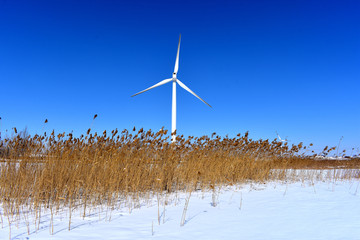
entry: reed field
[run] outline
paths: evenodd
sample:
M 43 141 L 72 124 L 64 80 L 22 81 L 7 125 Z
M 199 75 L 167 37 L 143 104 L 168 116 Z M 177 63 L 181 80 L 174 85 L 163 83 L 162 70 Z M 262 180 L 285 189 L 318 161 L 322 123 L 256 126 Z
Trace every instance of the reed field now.
M 191 192 L 200 190 L 211 191 L 220 186 L 235 185 L 248 182 L 287 181 L 300 181 L 305 179 L 329 181 L 360 178 L 360 158 L 354 158 L 347 160 L 317 160 L 311 150 L 311 146 L 305 146 L 301 143 L 290 145 L 286 142 L 251 139 L 248 133 L 238 134 L 235 138 L 221 137 L 215 133 L 210 136 L 196 137 L 178 136 L 176 142 L 171 143 L 168 132 L 162 129 L 156 132 L 132 129 L 132 131 L 124 130 L 120 132 L 114 130 L 109 133 L 105 131 L 101 134 L 93 133 L 89 129 L 85 135 L 76 138 L 70 133 L 55 133 L 31 136 L 17 136 L 1 141 L 0 172 L 0 186 L 1 222 L 15 223 L 21 219 L 29 219 L 30 215 L 35 217 L 35 225 L 40 222 L 42 209 L 55 214 L 58 210 L 69 209 L 69 230 L 71 222 L 71 213 L 73 209 L 82 209 L 84 217 L 93 207 L 102 206 L 112 209 L 122 206 L 135 207 L 134 202 L 153 197 L 182 191 Z M 336 149 L 327 147 L 323 150 L 322 155 L 329 154 Z

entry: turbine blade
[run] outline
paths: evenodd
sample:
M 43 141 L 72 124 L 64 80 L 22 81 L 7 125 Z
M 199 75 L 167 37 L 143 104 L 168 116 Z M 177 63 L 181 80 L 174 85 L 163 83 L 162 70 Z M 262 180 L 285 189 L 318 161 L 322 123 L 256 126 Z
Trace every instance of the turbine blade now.
M 156 84 L 148 88 L 133 95 L 130 97 L 133 97 L 137 95 L 152 89 L 167 83 L 173 80 L 171 79 L 166 79 L 164 80 L 163 80 Z
M 181 35 L 180 33 L 179 40 L 177 53 L 176 60 L 174 69 L 174 73 L 176 73 L 177 75 L 179 63 L 179 57 L 180 45 L 181 39 Z
M 196 94 L 191 90 L 184 84 L 179 80 L 178 79 L 176 80 L 177 82 L 181 87 L 189 92 L 200 100 L 206 104 L 210 107 L 212 108 L 211 105 L 210 105 L 202 99 Z

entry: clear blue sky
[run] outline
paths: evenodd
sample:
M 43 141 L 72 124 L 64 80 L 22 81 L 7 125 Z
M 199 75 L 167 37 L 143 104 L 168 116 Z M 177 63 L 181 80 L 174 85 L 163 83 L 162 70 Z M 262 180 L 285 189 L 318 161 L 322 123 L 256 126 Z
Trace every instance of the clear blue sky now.
M 134 97 L 130 95 L 172 76 L 179 34 L 182 34 L 178 78 L 211 105 L 213 110 L 182 89 L 178 88 L 178 134 L 198 136 L 215 132 L 223 136 L 249 131 L 252 138 L 276 138 L 275 131 L 295 143 L 301 141 L 308 143 L 313 142 L 318 149 L 326 145 L 336 146 L 343 135 L 342 148 L 360 147 L 360 101 L 359 97 L 360 77 L 360 4 L 359 0 L 349 1 L 298 1 L 189 1 L 101 1 L 49 0 L 38 1 L 0 0 L 0 112 L 3 136 L 14 127 L 20 130 L 27 126 L 31 134 L 47 131 L 83 133 L 91 126 L 94 114 L 99 114 L 92 126 L 95 131 L 140 127 L 156 130 L 163 126 L 169 130 L 171 126 L 171 83 Z M 43 124 L 45 118 L 49 120 L 48 124 Z

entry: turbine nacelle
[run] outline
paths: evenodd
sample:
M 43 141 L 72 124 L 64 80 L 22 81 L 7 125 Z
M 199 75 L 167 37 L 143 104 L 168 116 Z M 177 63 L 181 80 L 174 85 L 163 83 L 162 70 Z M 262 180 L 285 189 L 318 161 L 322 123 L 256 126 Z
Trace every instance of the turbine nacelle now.
M 176 81 L 177 75 L 178 74 L 174 72 L 173 75 L 172 79 Z

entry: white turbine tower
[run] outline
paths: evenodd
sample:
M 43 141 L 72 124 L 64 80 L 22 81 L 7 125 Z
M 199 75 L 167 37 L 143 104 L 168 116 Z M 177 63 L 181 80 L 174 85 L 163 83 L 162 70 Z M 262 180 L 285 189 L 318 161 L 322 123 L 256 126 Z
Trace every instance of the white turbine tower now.
M 173 82 L 172 95 L 172 125 L 171 129 L 172 137 L 172 141 L 173 143 L 176 139 L 176 135 L 174 134 L 176 131 L 176 83 L 178 83 L 182 88 L 186 90 L 206 104 L 210 107 L 211 107 L 209 104 L 202 99 L 177 78 L 177 74 L 179 66 L 179 56 L 180 46 L 181 34 L 180 34 L 177 53 L 174 70 L 172 78 L 167 79 L 163 80 L 156 84 L 148 88 L 133 95 L 132 96 L 132 97 L 157 87 L 165 84 L 169 82 Z

